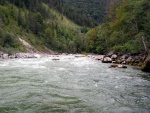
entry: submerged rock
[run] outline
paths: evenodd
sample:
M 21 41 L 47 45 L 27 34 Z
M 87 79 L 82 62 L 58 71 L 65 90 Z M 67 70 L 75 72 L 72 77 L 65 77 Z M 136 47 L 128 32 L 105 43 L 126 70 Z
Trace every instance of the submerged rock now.
M 113 64 L 108 67 L 110 68 L 115 68 L 119 66 L 117 64 Z
M 124 65 L 120 65 L 119 63 L 118 68 L 126 68 L 128 67 Z
M 85 57 L 87 56 L 84 55 L 75 55 L 76 58 Z
M 55 58 L 54 58 L 51 60 L 56 60 L 54 61 L 59 60 L 61 59 Z
M 110 68 L 127 68 L 127 66 L 119 64 L 113 64 L 108 67 Z

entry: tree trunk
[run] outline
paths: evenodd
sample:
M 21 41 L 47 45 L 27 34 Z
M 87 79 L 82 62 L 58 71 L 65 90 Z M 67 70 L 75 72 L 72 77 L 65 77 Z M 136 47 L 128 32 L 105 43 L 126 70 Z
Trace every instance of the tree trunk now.
M 146 44 L 144 40 L 144 36 L 142 36 L 142 40 L 144 47 L 145 51 L 148 52 L 147 49 Z

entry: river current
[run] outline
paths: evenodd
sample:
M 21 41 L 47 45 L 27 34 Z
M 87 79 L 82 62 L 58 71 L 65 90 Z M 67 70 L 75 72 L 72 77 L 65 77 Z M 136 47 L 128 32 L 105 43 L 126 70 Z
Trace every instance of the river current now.
M 129 66 L 127 69 L 108 68 L 110 64 L 103 64 L 99 61 L 86 57 L 76 57 L 72 55 L 68 56 L 56 56 L 43 58 L 31 59 L 24 59 L 2 60 L 0 62 L 0 113 L 150 113 L 150 79 L 146 76 L 150 76 L 150 74 L 142 72 Z M 61 59 L 57 61 L 51 60 L 55 57 Z

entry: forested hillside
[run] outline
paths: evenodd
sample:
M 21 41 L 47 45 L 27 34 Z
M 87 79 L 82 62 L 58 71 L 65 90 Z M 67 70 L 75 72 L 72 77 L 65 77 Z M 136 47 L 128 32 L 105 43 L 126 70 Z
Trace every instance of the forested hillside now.
M 150 49 L 150 1 L 148 0 L 123 0 L 120 2 L 114 3 L 110 2 L 110 7 L 107 13 L 107 22 L 95 28 L 89 30 L 86 34 L 86 39 L 85 44 L 87 44 L 87 46 L 86 51 L 93 52 L 101 54 L 103 54 L 107 52 L 112 50 L 117 52 L 128 53 L 135 53 L 146 50 L 143 44 L 144 41 L 148 49 L 149 47 Z
M 37 50 L 42 52 L 46 51 L 45 48 L 48 48 L 58 52 L 79 53 L 83 52 L 103 54 L 109 51 L 113 51 L 127 53 L 134 53 L 139 52 L 144 50 L 143 41 L 149 50 L 150 46 L 150 0 L 85 0 L 22 0 L 0 0 L 0 51 L 11 53 L 16 52 L 26 52 L 25 47 L 18 41 L 19 37 L 26 41 L 30 44 L 34 46 Z
M 18 40 L 19 36 L 20 37 L 25 40 L 32 45 L 37 49 L 40 51 L 45 51 L 45 48 L 49 48 L 56 51 L 65 52 L 78 52 L 77 46 L 78 47 L 79 47 L 81 42 L 80 41 L 80 37 L 82 36 L 80 32 L 80 27 L 72 22 L 60 13 L 58 12 L 60 7 L 60 5 L 59 1 L 51 0 L 0 0 L 0 49 L 1 51 L 13 53 L 14 52 L 25 51 L 25 49 L 22 45 Z
M 104 19 L 106 11 L 107 1 L 108 0 L 63 0 L 65 5 L 66 3 L 69 7 L 70 6 L 71 9 L 77 12 L 77 14 L 82 15 L 83 20 L 85 18 L 86 18 L 91 21 L 90 22 L 89 24 L 83 21 L 81 22 L 83 23 L 77 22 L 81 20 L 74 20 L 78 23 L 80 23 L 80 25 L 95 26 L 96 24 L 103 23 L 105 20 Z M 69 16 L 69 17 L 73 18 L 72 16 L 72 12 Z M 78 18 L 74 18 L 75 19 L 76 19 Z

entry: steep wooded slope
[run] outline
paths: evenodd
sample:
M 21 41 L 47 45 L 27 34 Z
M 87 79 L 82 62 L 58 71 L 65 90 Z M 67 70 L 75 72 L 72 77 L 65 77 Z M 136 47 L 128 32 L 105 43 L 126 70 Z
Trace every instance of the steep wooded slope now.
M 106 23 L 95 28 L 89 30 L 89 31 L 86 35 L 86 41 L 85 41 L 87 45 L 87 51 L 90 51 L 99 53 L 104 54 L 105 52 L 113 50 L 117 52 L 130 53 L 136 53 L 142 51 L 146 50 L 145 49 L 143 45 L 143 40 L 147 46 L 147 48 L 150 48 L 150 1 L 148 0 L 122 0 L 118 5 L 112 4 L 111 6 L 113 10 L 109 11 L 108 18 L 109 21 Z
M 78 37 L 80 37 L 80 27 L 75 24 L 68 19 L 60 13 L 54 8 L 51 8 L 49 4 L 45 1 L 36 0 L 32 1 L 25 0 L 19 1 L 21 0 L 0 0 L 0 50 L 3 51 L 13 53 L 11 52 L 24 51 L 26 50 L 18 40 L 19 36 L 20 37 L 28 42 L 40 51 L 44 51 L 45 50 L 45 46 L 48 48 L 58 51 L 65 52 L 77 52 L 77 46 L 79 46 Z
M 83 18 L 89 18 L 90 20 L 94 20 L 93 23 L 94 25 L 94 22 L 98 24 L 98 23 L 102 23 L 106 20 L 104 18 L 105 16 L 107 4 L 107 0 L 64 0 L 64 4 L 67 4 L 69 6 L 79 14 L 82 15 L 84 15 Z
M 18 36 L 28 42 L 40 51 L 44 51 L 45 46 L 54 50 L 64 52 L 73 52 L 71 53 L 80 52 L 88 52 L 104 54 L 105 52 L 113 50 L 117 52 L 129 53 L 133 53 L 138 52 L 145 49 L 142 42 L 143 40 L 149 49 L 150 47 L 150 4 L 149 0 L 108 0 L 107 2 L 102 0 L 92 0 L 94 1 L 87 0 L 85 3 L 85 0 L 71 0 L 69 1 L 55 0 L 0 0 L 0 51 L 25 51 L 24 47 L 18 42 Z M 91 29 L 87 32 L 88 29 L 87 26 L 94 26 L 98 23 L 97 19 L 102 17 L 95 18 L 95 16 L 92 17 L 93 13 L 97 12 L 95 7 L 99 7 L 98 3 L 104 4 L 104 9 L 107 8 L 102 14 L 106 13 L 106 22 L 103 24 Z M 82 25 L 84 27 L 79 27 L 78 25 Z M 70 18 L 71 20 L 67 19 Z

